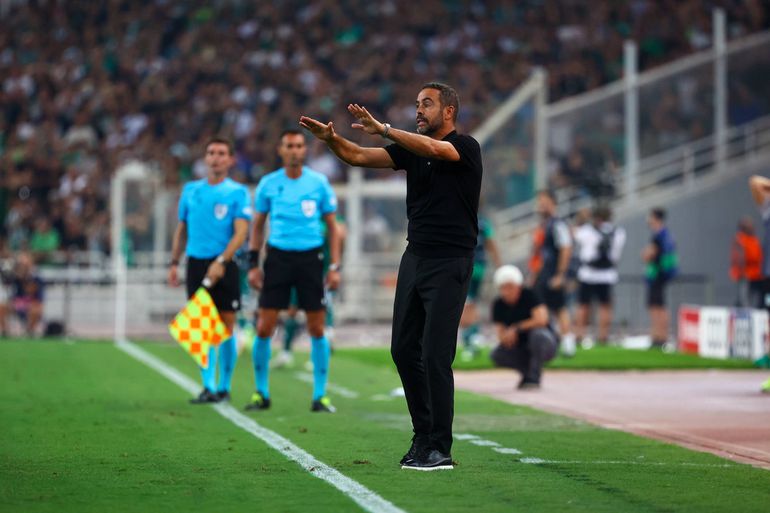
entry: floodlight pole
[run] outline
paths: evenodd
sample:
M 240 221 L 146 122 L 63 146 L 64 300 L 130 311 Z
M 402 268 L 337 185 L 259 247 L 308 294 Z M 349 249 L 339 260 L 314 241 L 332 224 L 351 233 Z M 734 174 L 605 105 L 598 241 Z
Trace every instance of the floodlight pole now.
M 638 186 L 639 162 L 639 125 L 638 80 L 637 47 L 634 41 L 627 40 L 624 44 L 624 75 L 625 143 L 626 195 L 628 201 L 632 201 L 636 198 Z
M 726 22 L 725 11 L 719 7 L 713 10 L 714 89 L 714 133 L 715 159 L 718 172 L 724 172 L 726 168 L 725 164 L 726 156 L 727 110 L 727 63 L 726 40 Z

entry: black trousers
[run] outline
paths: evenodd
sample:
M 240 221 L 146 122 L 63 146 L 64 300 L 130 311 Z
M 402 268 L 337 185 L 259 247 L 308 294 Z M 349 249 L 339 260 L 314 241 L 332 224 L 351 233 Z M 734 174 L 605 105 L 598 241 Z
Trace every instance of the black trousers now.
M 454 411 L 454 381 L 451 367 L 455 356 L 459 323 L 468 290 L 472 269 L 472 257 L 427 258 L 416 255 L 407 250 L 402 257 L 399 269 L 395 296 L 391 348 L 391 353 L 403 385 L 415 435 L 428 439 L 432 447 L 446 454 L 450 454 L 452 443 L 452 426 Z
M 499 345 L 493 350 L 490 356 L 496 366 L 512 368 L 520 372 L 523 380 L 532 383 L 540 383 L 543 365 L 554 358 L 558 349 L 559 342 L 556 336 L 550 329 L 540 328 L 531 331 L 525 340 L 510 348 Z

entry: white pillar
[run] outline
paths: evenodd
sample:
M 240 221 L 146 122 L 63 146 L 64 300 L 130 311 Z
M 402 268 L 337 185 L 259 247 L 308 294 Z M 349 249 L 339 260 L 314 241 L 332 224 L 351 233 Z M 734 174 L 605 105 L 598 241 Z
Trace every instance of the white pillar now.
M 534 157 L 535 169 L 535 190 L 541 190 L 547 187 L 548 171 L 548 123 L 547 102 L 548 94 L 547 73 L 543 68 L 539 68 L 534 72 L 537 79 L 537 92 L 535 98 L 535 124 L 534 133 L 535 153 Z
M 726 169 L 725 163 L 726 157 L 727 111 L 727 64 L 726 41 L 726 19 L 724 9 L 716 8 L 713 12 L 714 85 L 714 131 L 715 159 L 718 173 Z
M 625 114 L 625 148 L 626 192 L 628 201 L 633 201 L 637 194 L 639 167 L 639 145 L 638 96 L 638 84 L 637 47 L 634 41 L 624 41 L 624 80 L 625 96 L 624 100 Z

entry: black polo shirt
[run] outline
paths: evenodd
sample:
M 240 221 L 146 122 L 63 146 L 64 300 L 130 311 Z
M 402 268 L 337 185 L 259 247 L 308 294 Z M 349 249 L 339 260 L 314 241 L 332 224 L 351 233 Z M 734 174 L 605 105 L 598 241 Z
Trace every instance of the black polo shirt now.
M 453 144 L 460 156 L 458 162 L 421 157 L 396 144 L 385 147 L 394 163 L 394 169 L 407 171 L 407 193 L 406 200 L 408 224 L 408 250 L 422 257 L 473 256 L 478 234 L 478 210 L 483 170 L 480 145 L 473 137 L 453 131 L 442 139 Z

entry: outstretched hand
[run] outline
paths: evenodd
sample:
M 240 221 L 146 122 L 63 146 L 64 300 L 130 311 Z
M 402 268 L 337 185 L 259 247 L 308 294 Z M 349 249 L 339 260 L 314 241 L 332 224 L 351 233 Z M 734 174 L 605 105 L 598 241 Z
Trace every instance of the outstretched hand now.
M 384 131 L 384 125 L 378 121 L 369 113 L 367 109 L 357 104 L 348 104 L 348 110 L 354 117 L 358 119 L 358 123 L 352 123 L 351 128 L 362 130 L 369 134 L 382 134 Z
M 333 124 L 331 121 L 326 124 L 312 118 L 305 116 L 301 116 L 299 123 L 302 127 L 310 131 L 313 136 L 325 142 L 330 141 L 335 135 Z

